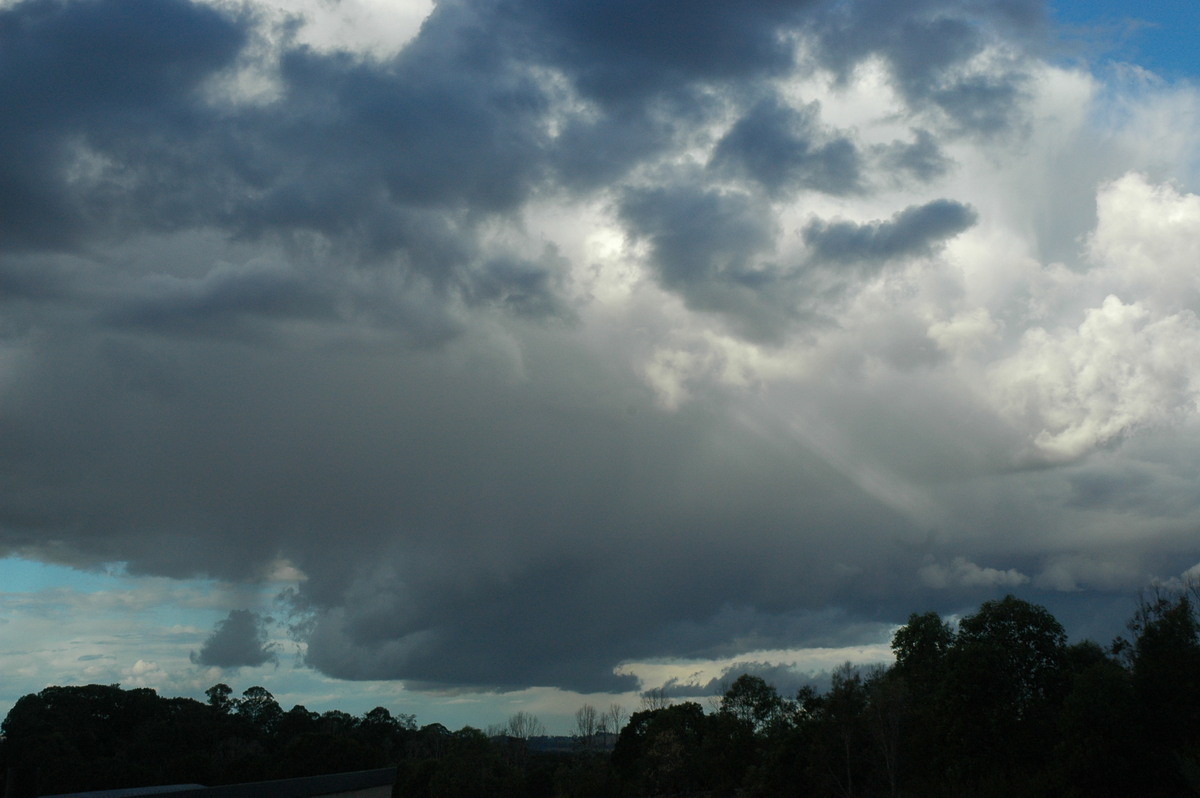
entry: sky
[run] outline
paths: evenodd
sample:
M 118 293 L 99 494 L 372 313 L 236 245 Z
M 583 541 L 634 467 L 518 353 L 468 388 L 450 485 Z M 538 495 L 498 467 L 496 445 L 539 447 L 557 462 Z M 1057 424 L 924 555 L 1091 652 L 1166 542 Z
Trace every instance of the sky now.
M 1192 53 L 1200 17 L 1195 2 L 776 0 L 683 3 L 582 0 L 195 2 L 185 0 L 11 0 L 0 7 L 0 395 L 0 710 L 49 684 L 117 683 L 199 698 L 214 683 L 267 686 L 285 708 L 410 711 L 422 723 L 486 727 L 522 709 L 564 734 L 582 702 L 635 709 L 644 689 L 704 700 L 746 670 L 790 692 L 844 662 L 887 663 L 891 633 L 915 611 L 958 617 L 1007 592 L 1047 606 L 1075 639 L 1113 640 L 1147 587 L 1200 577 L 1200 67 Z

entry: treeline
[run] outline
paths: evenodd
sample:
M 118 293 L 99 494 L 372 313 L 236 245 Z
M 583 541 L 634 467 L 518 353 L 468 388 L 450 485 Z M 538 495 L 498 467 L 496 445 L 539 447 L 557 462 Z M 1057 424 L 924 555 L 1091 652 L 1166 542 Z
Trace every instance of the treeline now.
M 1062 627 L 1046 609 L 1012 597 L 987 602 L 953 629 L 934 613 L 916 614 L 893 636 L 894 666 L 863 671 L 848 664 L 837 670 L 824 694 L 807 687 L 789 698 L 755 675 L 739 676 L 709 712 L 694 702 L 649 706 L 628 718 L 611 749 L 602 730 L 620 726 L 585 706 L 578 714 L 578 745 L 568 752 L 538 752 L 527 739 L 540 730 L 536 719 L 519 712 L 507 729 L 451 731 L 437 723 L 418 728 L 414 717 L 377 708 L 359 717 L 336 711 L 317 714 L 297 705 L 285 713 L 267 690 L 253 686 L 237 698 L 226 684 L 209 689 L 207 703 L 114 686 L 54 687 L 21 698 L 3 722 L 0 764 L 6 771 L 7 797 L 171 783 L 227 784 L 397 765 L 397 796 L 1165 796 L 1200 794 L 1200 615 L 1194 593 L 1159 594 L 1143 602 L 1130 625 L 1130 634 L 1105 649 L 1090 641 L 1069 645 Z M 610 716 L 624 720 L 618 706 Z
M 694 702 L 635 714 L 622 732 L 611 761 L 626 795 L 953 796 L 1186 796 L 1200 794 L 1200 624 L 1194 595 L 1176 593 L 1145 601 L 1130 625 L 1131 635 L 1104 649 L 1090 641 L 1068 645 L 1063 627 L 1045 608 L 1011 597 L 985 603 L 953 629 L 934 613 L 914 614 L 892 639 L 896 665 L 863 672 L 848 664 L 834 672 L 830 689 L 822 695 L 808 688 L 788 700 L 757 676 L 742 675 L 724 695 L 718 711 L 707 714 Z
M 536 753 L 530 739 L 546 732 L 534 715 L 516 712 L 505 726 L 484 732 L 469 726 L 453 732 L 438 722 L 418 727 L 413 716 L 378 707 L 358 717 L 335 709 L 319 715 L 298 704 L 285 712 L 269 691 L 257 685 L 236 696 L 228 685 L 218 684 L 206 691 L 207 703 L 188 698 L 162 698 L 149 688 L 123 690 L 118 685 L 54 686 L 20 698 L 0 726 L 0 795 L 11 798 L 93 790 L 173 784 L 226 785 L 397 766 L 396 796 L 511 796 L 572 794 L 569 785 L 607 778 L 605 759 L 583 741 L 570 756 Z

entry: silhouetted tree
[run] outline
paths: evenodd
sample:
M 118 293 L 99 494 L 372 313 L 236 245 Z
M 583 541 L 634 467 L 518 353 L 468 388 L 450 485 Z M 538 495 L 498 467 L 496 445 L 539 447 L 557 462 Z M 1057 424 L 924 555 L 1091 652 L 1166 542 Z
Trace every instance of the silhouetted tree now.
M 1136 795 L 1143 792 L 1152 777 L 1147 766 L 1150 756 L 1145 737 L 1139 732 L 1140 720 L 1130 672 L 1094 642 L 1086 641 L 1068 648 L 1066 657 L 1069 676 L 1069 686 L 1057 718 L 1058 739 L 1054 749 L 1053 765 L 1055 793 L 1059 795 L 1102 798 Z
M 252 686 L 243 692 L 242 698 L 238 703 L 235 710 L 237 715 L 246 719 L 260 734 L 269 735 L 273 733 L 281 720 L 284 714 L 271 693 L 261 686 Z
M 586 703 L 575 712 L 575 734 L 579 747 L 585 750 L 592 750 L 595 746 L 599 723 L 599 714 L 593 705 Z
M 700 758 L 708 722 L 701 706 L 692 701 L 658 709 L 635 712 L 621 733 L 611 758 L 625 789 L 637 795 L 691 794 L 702 788 L 706 771 L 705 764 Z
M 897 630 L 890 645 L 896 657 L 895 671 L 909 682 L 911 689 L 919 693 L 928 693 L 941 678 L 943 673 L 945 655 L 954 641 L 954 634 L 949 625 L 933 612 L 921 614 L 911 614 L 906 625 Z
M 1129 626 L 1134 636 L 1132 643 L 1119 642 L 1116 646 L 1128 662 L 1141 721 L 1140 731 L 1146 742 L 1156 790 L 1162 796 L 1191 794 L 1193 788 L 1200 790 L 1200 768 L 1200 628 L 1196 600 L 1191 590 L 1167 591 L 1159 589 L 1151 598 L 1144 598 Z
M 1038 780 L 1045 780 L 1056 740 L 1055 714 L 1065 694 L 1067 675 L 1065 670 L 1066 636 L 1062 626 L 1045 608 L 1010 596 L 983 604 L 977 612 L 964 618 L 945 658 L 945 675 L 937 696 L 938 710 L 942 715 L 939 772 L 948 774 L 952 790 L 1000 795 L 1036 794 L 1048 788 Z
M 721 700 L 719 712 L 727 714 L 747 724 L 754 733 L 764 732 L 768 725 L 783 715 L 785 711 L 785 703 L 774 687 L 768 684 L 760 677 L 742 673 L 725 692 Z
M 222 683 L 218 683 L 204 692 L 208 699 L 208 704 L 217 711 L 226 714 L 234 711 L 237 707 L 237 699 L 232 697 L 232 689 L 229 685 Z
M 545 726 L 535 715 L 522 711 L 518 711 L 509 717 L 507 725 L 507 732 L 509 736 L 520 740 L 524 740 L 545 735 Z

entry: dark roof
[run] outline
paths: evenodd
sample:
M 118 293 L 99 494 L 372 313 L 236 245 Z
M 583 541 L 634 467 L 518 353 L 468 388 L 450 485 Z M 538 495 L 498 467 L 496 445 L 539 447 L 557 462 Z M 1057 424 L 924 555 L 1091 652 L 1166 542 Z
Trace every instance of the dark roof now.
M 396 777 L 396 767 L 373 770 L 212 787 L 205 787 L 198 785 L 171 785 L 126 789 L 106 790 L 45 796 L 42 798 L 126 798 L 134 796 L 170 795 L 174 798 L 309 798 L 394 784 Z

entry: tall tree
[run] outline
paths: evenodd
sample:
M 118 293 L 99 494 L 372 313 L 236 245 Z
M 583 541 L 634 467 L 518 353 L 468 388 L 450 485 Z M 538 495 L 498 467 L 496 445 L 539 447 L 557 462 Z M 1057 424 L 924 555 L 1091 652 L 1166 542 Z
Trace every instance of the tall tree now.
M 580 746 L 585 750 L 592 750 L 595 746 L 597 733 L 601 722 L 599 714 L 593 705 L 586 703 L 575 712 L 575 735 Z
M 1135 638 L 1125 652 L 1130 665 L 1134 689 L 1142 717 L 1141 732 L 1149 745 L 1150 755 L 1155 761 L 1153 771 L 1163 795 L 1184 794 L 1191 786 L 1200 791 L 1200 620 L 1195 597 L 1185 590 L 1174 593 L 1160 591 L 1151 598 L 1143 600 L 1130 626 Z
M 955 646 L 961 650 L 976 647 L 987 647 L 996 659 L 996 665 L 1003 678 L 1003 685 L 1013 703 L 1013 709 L 1019 714 L 1029 711 L 1036 704 L 1059 697 L 1063 686 L 1066 634 L 1060 623 L 1043 607 L 1009 595 L 1000 600 L 985 602 L 977 612 L 964 618 L 960 624 Z
M 222 683 L 218 683 L 204 692 L 208 699 L 208 704 L 217 711 L 223 714 L 227 714 L 234 711 L 237 705 L 237 699 L 232 697 L 233 690 L 229 685 Z
M 274 733 L 283 716 L 283 712 L 271 693 L 266 688 L 259 686 L 252 686 L 243 692 L 242 699 L 237 703 L 236 714 L 246 719 L 256 729 L 261 733 L 268 735 Z
M 1042 788 L 1033 783 L 1047 773 L 1056 740 L 1055 715 L 1067 689 L 1066 636 L 1061 624 L 1044 608 L 1009 595 L 1002 599 L 985 602 L 977 612 L 964 618 L 952 645 L 947 651 L 945 676 L 937 693 L 938 711 L 942 715 L 939 771 L 949 774 L 957 790 L 980 790 L 983 785 L 1012 794 L 1028 794 Z
M 524 711 L 519 711 L 509 716 L 507 727 L 508 735 L 519 740 L 527 740 L 534 737 L 540 737 L 545 735 L 545 725 L 534 715 Z
M 719 712 L 731 716 L 744 723 L 755 733 L 761 733 L 774 721 L 785 714 L 785 702 L 778 694 L 775 688 L 760 677 L 748 674 L 741 674 L 725 692 L 721 700 Z
M 893 635 L 891 646 L 896 658 L 896 669 L 916 690 L 927 690 L 941 678 L 945 655 L 954 641 L 954 634 L 949 625 L 932 611 L 921 614 L 912 613 L 906 624 Z

